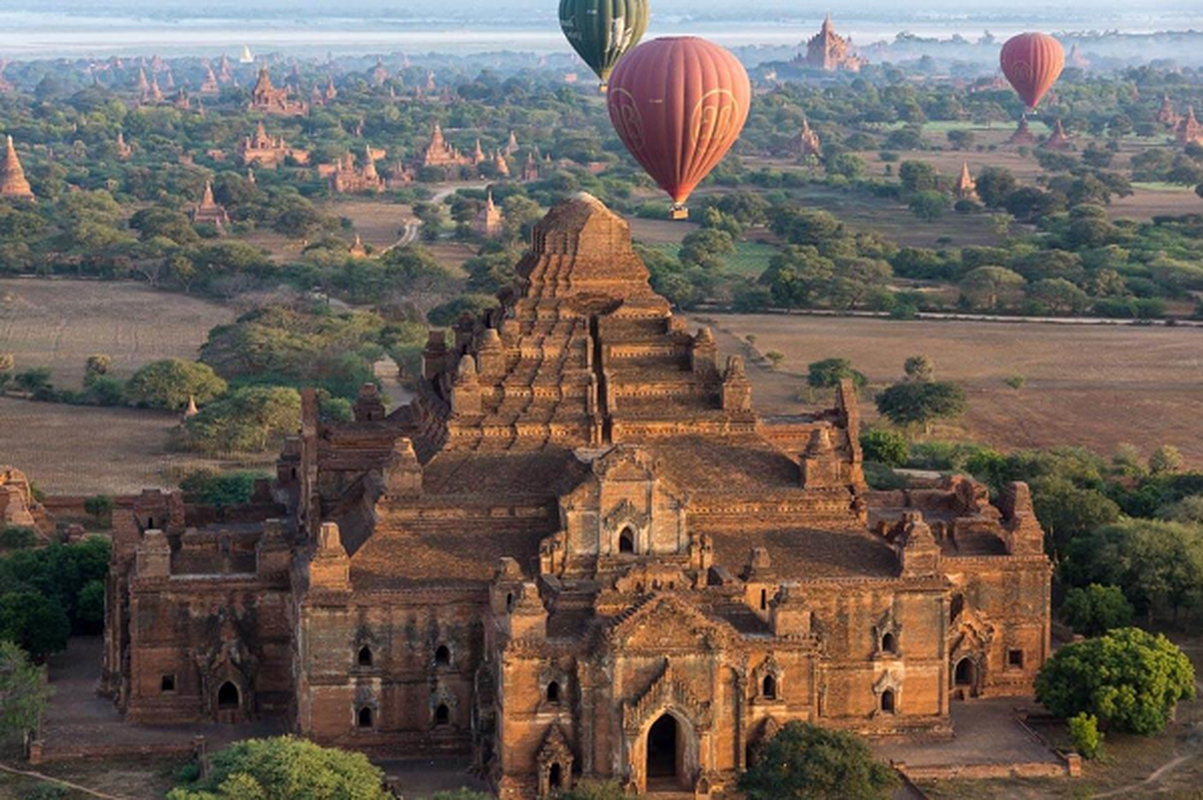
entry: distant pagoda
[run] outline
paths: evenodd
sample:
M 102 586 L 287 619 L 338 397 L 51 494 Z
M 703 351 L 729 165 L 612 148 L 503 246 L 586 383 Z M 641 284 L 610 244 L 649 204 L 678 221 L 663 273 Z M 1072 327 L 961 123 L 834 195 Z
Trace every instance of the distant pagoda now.
M 265 65 L 260 68 L 256 83 L 252 90 L 250 106 L 251 110 L 282 116 L 297 116 L 306 114 L 308 110 L 308 105 L 305 101 L 293 99 L 288 87 L 276 88 L 272 83 L 268 69 Z
M 206 181 L 205 187 L 201 201 L 194 207 L 192 216 L 194 224 L 211 224 L 219 231 L 224 231 L 224 226 L 230 222 L 227 210 L 215 201 L 210 181 Z
M 804 117 L 802 123 L 802 127 L 796 140 L 795 149 L 802 158 L 813 156 L 820 159 L 822 155 L 821 144 L 818 135 L 809 125 L 808 119 Z
M 1168 94 L 1164 94 L 1162 100 L 1157 116 L 1157 121 L 1169 129 L 1176 129 L 1181 119 L 1176 110 Z
M 1071 140 L 1064 130 L 1060 118 L 1055 122 L 1053 130 L 1041 145 L 1042 149 L 1054 151 L 1062 151 L 1070 149 L 1073 146 Z
M 1007 144 L 1016 145 L 1031 145 L 1036 143 L 1035 136 L 1031 133 L 1026 115 L 1022 115 L 1015 131 L 1007 141 Z
M 977 200 L 976 183 L 970 172 L 967 162 L 963 162 L 961 171 L 954 189 L 955 196 L 959 199 L 970 200 Z
M 1193 143 L 1203 145 L 1203 128 L 1197 120 L 1192 106 L 1188 106 L 1187 113 L 1179 122 L 1176 133 L 1176 140 L 1178 144 L 1185 145 Z
M 494 204 L 491 190 L 487 195 L 486 202 L 475 218 L 473 228 L 476 233 L 485 238 L 493 238 L 501 234 L 504 224 L 504 218 L 499 208 Z
M 9 135 L 6 140 L 6 152 L 2 170 L 0 170 L 0 197 L 33 202 L 36 198 L 26 177 L 14 145 L 13 137 Z

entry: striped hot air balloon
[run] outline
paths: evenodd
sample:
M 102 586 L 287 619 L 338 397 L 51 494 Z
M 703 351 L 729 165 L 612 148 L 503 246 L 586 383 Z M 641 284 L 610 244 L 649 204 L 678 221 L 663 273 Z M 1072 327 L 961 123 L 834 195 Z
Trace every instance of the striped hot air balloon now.
M 726 49 L 697 37 L 665 37 L 641 44 L 620 60 L 611 77 L 607 108 L 614 128 L 631 154 L 674 202 L 672 218 L 686 218 L 685 203 L 693 189 L 713 169 L 737 139 L 747 119 L 752 91 L 747 73 L 738 59 Z
M 601 81 L 601 90 L 605 91 L 610 74 L 620 57 L 640 41 L 648 25 L 649 11 L 647 0 L 560 0 L 559 15 L 562 31 L 573 48 L 598 76 Z
M 1063 47 L 1054 37 L 1041 33 L 1023 33 L 1011 38 L 1003 45 L 1000 55 L 1000 65 L 1005 76 L 1029 109 L 1034 109 L 1059 76 L 1063 68 L 1065 59 Z

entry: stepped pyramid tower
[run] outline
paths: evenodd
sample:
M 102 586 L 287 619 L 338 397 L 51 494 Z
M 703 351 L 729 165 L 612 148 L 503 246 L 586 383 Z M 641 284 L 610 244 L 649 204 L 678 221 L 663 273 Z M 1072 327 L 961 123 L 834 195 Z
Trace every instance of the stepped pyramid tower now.
M 1060 119 L 1057 119 L 1055 123 L 1052 131 L 1041 145 L 1042 149 L 1057 151 L 1069 150 L 1072 145 L 1070 137 L 1064 130 Z
M 0 171 L 0 197 L 31 201 L 35 198 L 15 149 L 13 137 L 9 135 L 6 139 L 6 149 L 3 167 Z
M 1036 140 L 1034 135 L 1030 131 L 1029 124 L 1025 112 L 1021 117 L 1016 129 L 1007 141 L 1008 144 L 1019 145 L 1029 145 L 1034 144 Z
M 956 697 L 1028 695 L 1050 650 L 1051 569 L 1026 485 L 1012 483 L 993 507 L 988 488 L 963 477 L 908 491 L 868 491 L 862 474 L 857 397 L 850 380 L 837 387 L 831 407 L 778 417 L 757 413 L 743 359 L 732 355 L 720 366 L 716 338 L 706 327 L 692 332 L 652 288 L 625 221 L 588 194 L 560 201 L 539 223 L 497 306 L 430 334 L 414 400 L 391 411 L 374 382 L 362 387 L 348 422 L 321 420 L 315 390 L 303 389 L 298 433 L 286 442 L 272 487 L 261 483 L 252 502 L 229 510 L 239 525 L 213 525 L 213 514 L 165 493 L 143 492 L 113 538 L 114 606 L 139 612 L 113 615 L 106 629 L 104 685 L 131 721 L 175 722 L 277 717 L 300 736 L 345 747 L 435 754 L 456 750 L 490 762 L 490 788 L 500 800 L 555 797 L 579 776 L 614 781 L 632 793 L 711 798 L 735 785 L 757 743 L 793 719 L 875 734 L 951 732 Z M 206 613 L 212 596 L 240 599 Z M 165 674 L 177 676 L 171 692 L 157 691 Z

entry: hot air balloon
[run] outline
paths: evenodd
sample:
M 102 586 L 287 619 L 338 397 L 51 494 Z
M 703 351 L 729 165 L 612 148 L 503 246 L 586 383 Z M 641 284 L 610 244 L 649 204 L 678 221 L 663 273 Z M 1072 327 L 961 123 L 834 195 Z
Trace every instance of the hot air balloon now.
M 1003 73 L 1029 109 L 1034 109 L 1059 76 L 1064 66 L 1064 52 L 1060 43 L 1053 37 L 1043 33 L 1023 33 L 1010 38 L 1001 49 L 1000 62 Z
M 621 59 L 612 74 L 607 104 L 612 124 L 627 149 L 673 201 L 672 219 L 683 219 L 688 215 L 684 204 L 694 188 L 724 156 L 741 132 L 749 111 L 751 88 L 747 73 L 737 58 L 724 48 L 697 37 L 664 37 L 641 44 Z
M 647 27 L 649 12 L 647 0 L 560 0 L 559 13 L 561 27 L 570 44 L 601 80 L 600 88 L 604 93 L 611 72 L 620 57 L 639 42 Z

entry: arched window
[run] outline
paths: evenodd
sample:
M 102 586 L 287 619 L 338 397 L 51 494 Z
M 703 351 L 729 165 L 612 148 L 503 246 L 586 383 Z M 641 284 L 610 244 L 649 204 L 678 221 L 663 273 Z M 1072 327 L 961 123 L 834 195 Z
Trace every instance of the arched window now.
M 357 662 L 359 667 L 371 667 L 373 664 L 373 656 L 371 650 L 368 646 L 364 646 L 359 649 L 357 656 Z
M 512 611 L 513 609 L 514 600 L 513 593 L 509 592 L 506 596 L 506 609 L 507 613 Z
M 563 780 L 561 766 L 557 763 L 553 763 L 550 768 L 548 778 L 548 786 L 551 791 L 556 791 L 562 788 Z
M 767 589 L 761 589 L 760 594 L 760 610 L 767 610 Z
M 450 712 L 449 707 L 445 704 L 439 704 L 436 709 L 435 714 L 435 723 L 438 725 L 447 725 L 450 721 Z
M 373 710 L 369 707 L 364 707 L 359 710 L 357 716 L 357 723 L 359 728 L 373 728 Z
M 963 657 L 957 662 L 954 673 L 954 681 L 957 686 L 972 686 L 975 678 L 973 661 L 968 657 Z
M 896 640 L 894 634 L 891 632 L 887 632 L 882 636 L 881 643 L 881 651 L 887 653 L 896 653 Z
M 764 677 L 762 691 L 763 697 L 767 699 L 776 699 L 777 691 L 777 685 L 776 680 L 773 675 L 769 674 Z
M 619 539 L 619 553 L 624 553 L 635 554 L 635 538 L 634 531 L 629 527 L 625 527 L 621 533 Z
M 238 709 L 240 705 L 240 694 L 236 685 L 230 681 L 226 681 L 220 686 L 217 699 L 219 709 L 224 710 Z
M 449 648 L 445 645 L 439 645 L 435 653 L 435 662 L 437 666 L 446 666 L 450 665 L 451 657 Z
M 551 703 L 557 703 L 560 699 L 560 687 L 557 681 L 553 681 L 548 684 L 546 692 L 547 701 Z
M 895 709 L 895 695 L 893 689 L 887 689 L 882 692 L 880 702 L 881 711 L 887 713 L 894 713 Z

